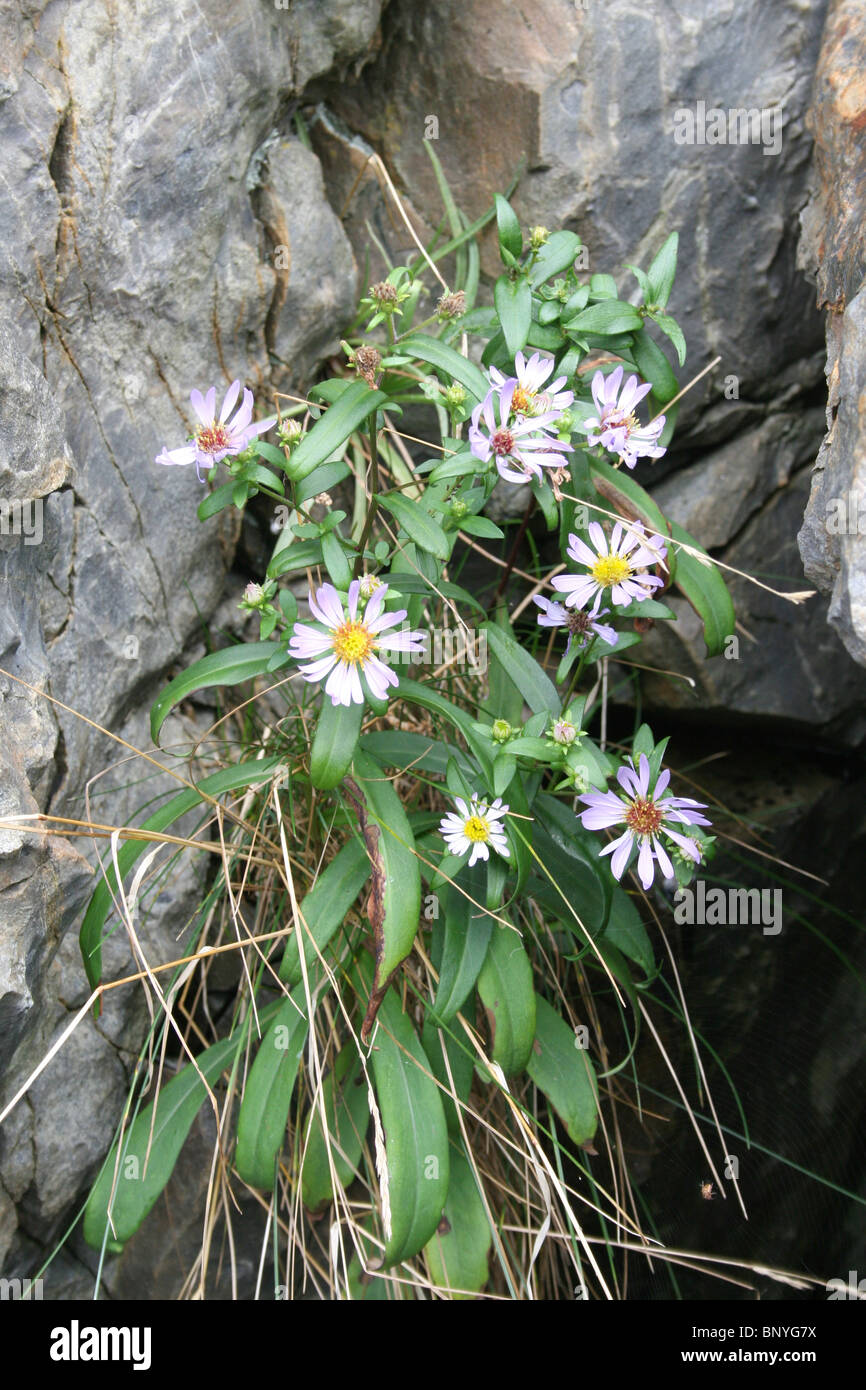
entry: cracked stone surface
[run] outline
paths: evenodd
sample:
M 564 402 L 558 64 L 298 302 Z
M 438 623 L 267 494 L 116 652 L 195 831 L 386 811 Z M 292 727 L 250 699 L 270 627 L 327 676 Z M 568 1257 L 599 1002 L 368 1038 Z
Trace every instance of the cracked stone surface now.
M 0 134 L 5 156 L 0 198 L 0 493 L 4 522 L 0 539 L 0 682 L 0 814 L 85 816 L 85 783 L 96 773 L 92 806 L 120 825 L 140 810 L 142 784 L 121 746 L 75 716 L 76 710 L 138 748 L 149 748 L 147 710 L 165 676 L 182 663 L 220 599 L 239 533 L 237 521 L 223 516 L 202 527 L 194 517 L 201 490 L 191 470 L 157 468 L 153 461 L 162 446 L 180 444 L 190 431 L 189 389 L 243 379 L 267 414 L 275 388 L 300 388 L 337 341 L 355 300 L 357 272 L 351 247 L 325 196 L 318 161 L 295 136 L 290 117 L 304 86 L 317 75 L 342 72 L 368 53 L 379 19 L 381 0 L 270 4 L 161 7 L 151 0 L 123 10 L 36 1 L 0 15 Z M 0 1266 L 52 1240 L 107 1148 L 148 1018 L 140 991 L 112 992 L 98 1024 L 86 1017 L 0 1131 Z M 93 883 L 93 848 L 16 831 L 0 832 L 0 1094 L 9 1099 L 88 996 L 75 933 Z M 202 865 L 184 862 L 152 888 L 139 929 L 151 960 L 177 955 L 200 890 Z M 129 969 L 130 943 L 117 933 L 105 949 L 106 974 L 113 979 Z M 152 768 L 145 786 L 148 798 L 173 787 Z M 175 721 L 165 740 L 191 733 Z
M 818 66 L 811 117 L 816 151 L 813 196 L 802 217 L 801 263 L 816 281 L 818 304 L 827 309 L 827 432 L 816 461 L 809 500 L 798 540 L 806 574 L 830 599 L 828 617 L 853 659 L 866 666 L 866 427 L 862 413 L 866 381 L 866 239 L 863 222 L 866 217 L 866 85 L 862 79 L 866 57 L 866 16 L 861 5 L 842 0 L 831 11 Z

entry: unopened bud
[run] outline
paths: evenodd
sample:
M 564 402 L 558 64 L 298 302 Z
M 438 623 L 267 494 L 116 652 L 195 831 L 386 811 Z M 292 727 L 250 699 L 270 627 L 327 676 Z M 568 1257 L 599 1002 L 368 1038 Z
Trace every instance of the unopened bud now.
M 549 238 L 549 232 L 547 228 L 543 226 L 536 226 L 530 229 L 530 246 L 533 251 L 537 251 L 546 243 Z
M 466 311 L 466 298 L 463 290 L 455 292 L 443 294 L 438 301 L 436 315 L 439 320 L 444 321 L 452 320 L 463 316 Z
M 445 390 L 444 397 L 447 407 L 452 411 L 460 409 L 465 403 L 467 395 L 466 390 L 462 384 L 458 382 L 454 382 Z
M 513 731 L 509 722 L 503 719 L 498 719 L 494 721 L 491 729 L 493 741 L 502 744 L 506 742 L 511 738 Z

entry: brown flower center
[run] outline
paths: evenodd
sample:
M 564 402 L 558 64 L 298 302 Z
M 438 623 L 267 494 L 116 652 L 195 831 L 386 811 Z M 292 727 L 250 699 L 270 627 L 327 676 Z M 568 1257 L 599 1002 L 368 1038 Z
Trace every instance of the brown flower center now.
M 491 446 L 494 453 L 498 456 L 505 456 L 510 455 L 513 450 L 515 441 L 513 433 L 506 428 L 501 428 L 494 433 L 491 439 Z
M 659 830 L 663 821 L 663 811 L 649 798 L 638 797 L 630 805 L 625 816 L 626 823 L 631 830 L 637 834 L 644 835 L 655 835 Z

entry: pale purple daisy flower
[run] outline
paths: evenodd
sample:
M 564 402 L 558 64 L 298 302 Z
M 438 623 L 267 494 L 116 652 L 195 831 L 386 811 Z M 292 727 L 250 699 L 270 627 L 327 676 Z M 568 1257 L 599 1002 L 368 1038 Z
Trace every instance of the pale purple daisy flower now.
M 190 400 L 199 421 L 199 425 L 190 443 L 173 450 L 163 449 L 154 461 L 164 465 L 184 465 L 195 463 L 199 481 L 203 483 L 202 468 L 210 468 L 228 455 L 236 455 L 242 452 L 255 436 L 270 429 L 276 423 L 276 416 L 252 424 L 253 394 L 248 388 L 244 388 L 242 402 L 231 419 L 241 388 L 240 380 L 235 380 L 226 392 L 218 420 L 215 414 L 215 388 L 211 387 L 204 398 L 196 388 L 190 394 Z
M 567 383 L 567 377 L 563 375 L 557 378 L 542 390 L 554 367 L 554 359 L 537 352 L 527 361 L 519 350 L 515 358 L 515 375 L 517 383 L 512 397 L 511 408 L 515 415 L 535 418 L 540 414 L 553 411 L 562 412 L 574 403 L 574 392 L 560 389 Z M 489 377 L 495 388 L 500 389 L 512 378 L 507 378 L 495 367 L 490 367 Z
M 325 681 L 325 692 L 335 705 L 363 704 L 365 698 L 359 677 L 363 675 L 374 698 L 386 699 L 389 687 L 398 685 L 397 674 L 374 654 L 381 648 L 417 653 L 424 649 L 425 638 L 422 632 L 386 632 L 406 619 L 406 609 L 386 613 L 382 611 L 388 588 L 384 582 L 373 592 L 360 617 L 358 611 L 361 581 L 353 580 L 349 586 L 347 611 L 333 584 L 325 583 L 308 600 L 311 613 L 327 630 L 323 632 L 309 624 L 295 623 L 290 644 L 291 656 L 307 663 L 299 668 L 306 681 Z
M 531 418 L 513 417 L 512 401 L 517 387 L 516 379 L 510 378 L 500 388 L 491 388 L 484 400 L 473 410 L 468 436 L 471 452 L 485 463 L 494 458 L 500 476 L 510 482 L 525 483 L 532 477 L 543 478 L 542 467 L 558 468 L 562 465 L 561 452 L 571 452 L 572 444 L 558 439 L 545 431 L 558 419 L 559 411 L 548 411 Z
M 618 638 L 616 629 L 595 620 L 610 612 L 607 608 L 588 613 L 580 609 L 569 612 L 563 604 L 548 599 L 540 595 L 535 595 L 533 601 L 542 611 L 538 617 L 538 624 L 543 627 L 565 627 L 569 633 L 566 652 L 570 651 L 573 641 L 577 641 L 579 646 L 585 646 L 593 634 L 612 646 L 616 645 Z
M 630 376 L 619 393 L 624 370 L 621 364 L 607 377 L 599 370 L 593 375 L 591 388 L 598 415 L 585 419 L 589 445 L 600 444 L 607 450 L 618 455 L 628 468 L 634 468 L 639 457 L 659 458 L 667 451 L 658 445 L 658 440 L 665 424 L 665 415 L 659 416 L 648 425 L 641 427 L 635 413 L 637 405 L 652 388 L 649 384 L 638 384 L 638 376 Z
M 668 550 L 659 535 L 646 533 L 640 522 L 633 522 L 623 531 L 622 523 L 616 522 L 609 543 L 600 524 L 592 521 L 587 528 L 596 553 L 572 532 L 569 537 L 568 556 L 587 568 L 584 574 L 554 576 L 550 582 L 555 589 L 567 595 L 564 601 L 567 606 L 582 608 L 594 597 L 592 616 L 598 615 L 602 592 L 609 588 L 613 605 L 626 605 L 633 601 L 650 598 L 654 590 L 664 585 L 661 577 L 639 572 L 657 564 L 663 565 Z
M 473 794 L 469 803 L 461 798 L 453 798 L 458 811 L 448 813 L 440 823 L 439 829 L 445 840 L 450 854 L 461 855 L 472 851 L 468 863 L 469 868 L 479 859 L 489 859 L 489 846 L 504 858 L 509 858 L 510 854 L 505 833 L 499 822 L 510 808 L 498 798 L 490 805 Z
M 612 854 L 611 869 L 617 880 L 621 879 L 634 846 L 638 845 L 638 875 L 645 891 L 652 885 L 657 861 L 666 879 L 674 877 L 674 868 L 669 855 L 658 835 L 663 834 L 694 862 L 700 862 L 701 850 L 694 839 L 672 829 L 669 821 L 681 825 L 711 825 L 710 821 L 700 813 L 706 805 L 692 799 L 665 795 L 671 773 L 666 769 L 657 776 L 654 787 L 650 788 L 650 767 L 646 754 L 640 754 L 637 772 L 632 761 L 617 772 L 617 779 L 625 795 L 613 791 L 586 793 L 578 797 L 588 808 L 579 813 L 584 828 L 595 832 L 625 823 L 624 833 L 600 850 L 600 855 Z

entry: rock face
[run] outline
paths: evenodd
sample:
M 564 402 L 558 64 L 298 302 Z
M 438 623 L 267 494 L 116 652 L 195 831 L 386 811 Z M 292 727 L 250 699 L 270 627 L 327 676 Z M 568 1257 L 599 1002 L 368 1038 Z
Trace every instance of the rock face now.
M 365 55 L 379 20 L 380 0 L 238 7 L 226 2 L 176 13 L 148 0 L 121 12 L 66 3 L 18 5 L 0 17 L 0 133 L 5 157 L 0 206 L 0 560 L 4 581 L 0 624 L 0 732 L 3 749 L 0 814 L 51 813 L 84 819 L 86 781 L 129 753 L 99 729 L 148 748 L 147 710 L 160 682 L 218 604 L 237 538 L 235 522 L 219 519 L 201 527 L 194 517 L 200 490 L 191 470 L 158 468 L 153 456 L 190 433 L 189 389 L 224 388 L 237 376 L 256 389 L 260 414 L 269 412 L 275 388 L 301 386 L 335 342 L 355 302 L 357 272 L 350 246 L 325 196 L 318 162 L 294 134 L 290 114 L 307 81 Z M 112 1136 L 146 1018 L 141 995 L 109 998 L 99 1025 L 85 1019 L 4 1126 L 0 1138 L 0 1263 L 27 1238 L 41 1246 L 90 1179 Z M 0 834 L 0 1085 L 9 1098 L 88 997 L 74 930 L 92 886 L 92 846 L 3 830 Z M 155 955 L 170 959 L 196 897 L 198 870 L 171 873 L 152 897 L 143 929 Z M 143 798 L 127 762 L 110 779 L 113 823 L 133 815 Z M 106 960 L 109 975 L 119 976 L 130 955 L 126 941 L 114 937 Z M 155 776 L 147 797 L 172 784 Z
M 866 58 L 866 18 L 861 5 L 843 2 L 834 5 L 829 17 L 816 76 L 812 119 L 816 152 L 813 196 L 803 216 L 802 263 L 816 279 L 819 305 L 827 308 L 827 432 L 814 470 L 811 493 L 798 543 L 807 576 L 830 598 L 829 618 L 850 653 L 861 664 L 866 664 L 866 566 L 863 561 L 866 532 L 866 437 L 862 405 L 866 383 L 866 234 L 863 227 L 866 216 L 866 85 L 863 75 Z
M 168 672 L 189 660 L 206 621 L 221 613 L 240 528 L 226 512 L 202 526 L 193 515 L 201 490 L 190 470 L 157 468 L 153 455 L 189 434 L 188 390 L 244 380 L 268 414 L 276 392 L 301 388 L 338 341 L 356 303 L 358 256 L 373 235 L 391 256 L 413 248 L 371 174 L 352 190 L 373 149 L 382 154 L 419 229 L 437 222 L 441 201 L 424 141 L 433 142 L 463 212 L 475 217 L 521 172 L 514 200 L 522 221 L 579 230 L 597 271 L 644 266 L 672 227 L 681 233 L 675 312 L 690 344 L 683 384 L 718 353 L 720 368 L 684 399 L 677 448 L 647 480 L 665 507 L 731 564 L 802 582 L 792 541 L 820 432 L 821 318 L 795 262 L 796 217 L 805 200 L 811 144 L 805 120 L 826 5 L 783 0 L 588 5 L 582 0 L 429 0 L 296 0 L 167 8 L 149 0 L 118 8 L 28 0 L 0 14 L 0 134 L 5 158 L 0 200 L 0 668 L 0 816 L 43 813 L 84 819 L 88 791 L 118 825 L 134 812 L 173 783 L 116 741 L 148 749 L 147 709 Z M 854 2 L 833 4 L 818 75 L 814 124 L 819 173 L 803 244 L 829 311 L 831 431 L 822 451 L 800 547 L 810 575 L 831 596 L 831 618 L 852 655 L 866 660 L 866 605 L 860 532 L 828 535 L 824 520 L 832 498 L 859 496 L 866 516 L 859 400 L 864 388 L 862 81 L 863 20 Z M 0 1130 L 0 1266 L 29 1273 L 66 1224 L 109 1144 L 148 1021 L 141 994 L 115 990 L 97 1023 L 87 1016 Z M 0 828 L 0 1105 L 18 1089 L 88 998 L 74 933 L 94 881 L 92 844 Z M 696 621 L 651 660 L 693 674 L 700 698 L 650 679 L 646 699 L 671 708 L 786 718 L 850 731 L 863 683 L 817 606 L 799 610 L 736 583 L 744 623 L 739 660 L 704 666 Z M 163 959 L 177 952 L 199 895 L 201 867 L 185 862 L 154 885 L 139 927 L 144 947 Z M 88 1255 L 56 1264 L 46 1296 L 89 1296 Z M 118 1296 L 135 1290 L 152 1262 L 152 1231 L 112 1276 Z M 194 1249 L 198 1228 L 171 1193 L 163 1220 Z M 105 946 L 108 978 L 124 973 L 130 948 L 120 933 Z M 187 1265 L 184 1248 L 159 1274 L 168 1297 Z M 481 247 L 485 271 L 497 268 L 490 230 Z M 165 745 L 190 733 L 178 719 L 166 724 Z M 712 141 L 713 111 L 723 112 L 725 140 Z M 737 111 L 757 112 L 747 140 Z

